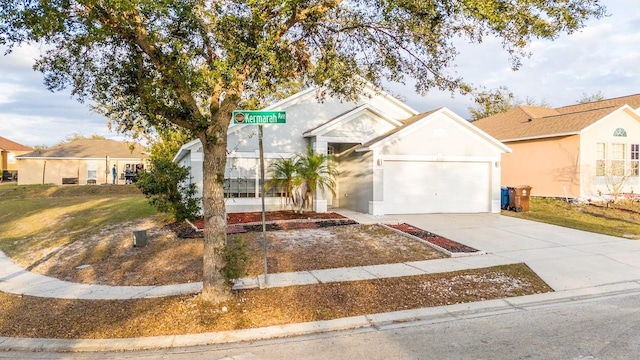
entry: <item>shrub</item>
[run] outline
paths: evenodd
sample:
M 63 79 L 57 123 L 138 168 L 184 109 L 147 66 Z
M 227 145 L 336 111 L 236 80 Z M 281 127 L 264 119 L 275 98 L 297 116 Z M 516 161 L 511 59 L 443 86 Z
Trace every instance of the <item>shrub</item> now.
M 221 270 L 221 272 L 225 277 L 228 280 L 240 278 L 246 275 L 246 264 L 249 258 L 246 252 L 247 243 L 239 238 L 238 237 L 234 237 L 229 245 L 224 248 L 223 253 L 223 257 L 225 261 L 225 265 Z
M 194 220 L 200 211 L 200 199 L 195 197 L 196 192 L 196 188 L 195 184 L 186 182 L 189 177 L 189 168 L 182 167 L 170 160 L 164 159 L 151 159 L 151 170 L 138 172 L 138 178 L 136 185 L 149 200 L 150 204 L 155 207 L 158 211 L 172 214 L 176 221 L 181 221 L 185 219 Z

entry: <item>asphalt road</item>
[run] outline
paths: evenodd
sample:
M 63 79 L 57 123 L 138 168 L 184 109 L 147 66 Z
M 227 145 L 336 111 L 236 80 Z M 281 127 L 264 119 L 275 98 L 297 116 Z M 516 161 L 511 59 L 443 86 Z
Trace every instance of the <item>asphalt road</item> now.
M 0 352 L 0 359 L 157 359 L 180 360 L 218 359 L 231 360 L 304 359 L 525 359 L 640 359 L 640 294 L 605 297 L 579 302 L 573 301 L 541 307 L 531 310 L 470 316 L 452 321 L 423 323 L 407 323 L 375 329 L 367 329 L 285 339 L 214 346 L 206 346 L 150 351 L 115 353 L 50 353 Z

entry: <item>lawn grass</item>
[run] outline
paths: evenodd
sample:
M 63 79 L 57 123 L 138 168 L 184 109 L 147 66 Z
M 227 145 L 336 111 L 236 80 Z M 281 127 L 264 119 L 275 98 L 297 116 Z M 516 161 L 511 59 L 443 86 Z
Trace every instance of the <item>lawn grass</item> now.
M 640 239 L 640 204 L 629 202 L 611 205 L 596 206 L 588 203 L 574 204 L 560 200 L 547 198 L 530 198 L 529 211 L 518 213 L 511 211 L 502 211 L 503 215 L 552 224 L 602 234 L 636 239 Z
M 149 205 L 145 197 L 134 186 L 50 186 L 46 185 L 26 186 L 4 186 L 0 187 L 0 249 L 13 258 L 19 259 L 28 254 L 32 257 L 34 253 L 45 253 L 55 248 L 95 234 L 107 227 L 156 214 L 156 210 Z

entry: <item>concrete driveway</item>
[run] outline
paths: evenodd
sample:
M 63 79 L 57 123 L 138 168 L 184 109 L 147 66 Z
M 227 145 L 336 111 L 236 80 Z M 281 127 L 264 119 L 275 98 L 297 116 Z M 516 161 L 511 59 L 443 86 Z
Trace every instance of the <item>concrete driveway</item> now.
M 404 222 L 461 243 L 488 252 L 484 256 L 489 263 L 499 260 L 511 260 L 515 262 L 524 262 L 550 286 L 557 291 L 583 288 L 623 282 L 640 280 L 640 241 L 621 238 L 587 232 L 494 214 L 425 214 L 423 215 L 395 215 L 383 220 Z

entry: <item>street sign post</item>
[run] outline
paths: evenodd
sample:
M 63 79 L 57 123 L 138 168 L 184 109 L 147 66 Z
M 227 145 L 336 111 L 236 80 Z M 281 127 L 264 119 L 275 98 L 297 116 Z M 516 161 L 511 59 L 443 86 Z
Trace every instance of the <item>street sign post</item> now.
M 270 124 L 282 124 L 286 123 L 286 111 L 269 111 L 241 110 L 237 110 L 233 112 L 233 123 L 236 124 L 259 125 Z
M 275 111 L 237 110 L 233 111 L 232 120 L 234 124 L 259 125 L 259 142 L 260 164 L 261 189 L 262 211 L 262 235 L 264 258 L 265 283 L 268 283 L 268 272 L 266 226 L 265 193 L 265 187 L 263 137 L 263 125 L 268 124 L 286 124 L 286 111 Z

